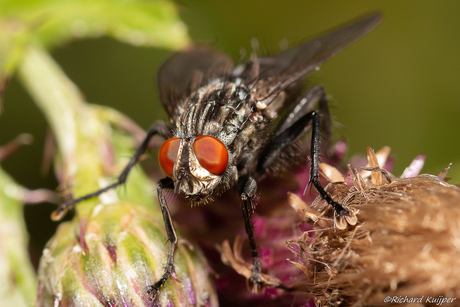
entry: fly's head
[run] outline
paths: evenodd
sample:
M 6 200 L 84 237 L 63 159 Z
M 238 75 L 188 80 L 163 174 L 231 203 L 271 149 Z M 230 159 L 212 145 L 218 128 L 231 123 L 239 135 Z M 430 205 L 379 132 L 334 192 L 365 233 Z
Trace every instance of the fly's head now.
M 185 138 L 174 137 L 166 140 L 159 150 L 159 163 L 161 168 L 165 175 L 173 179 L 174 183 L 174 190 L 175 194 L 183 194 L 195 204 L 199 204 L 208 202 L 212 193 L 216 191 L 219 193 L 224 191 L 229 188 L 230 175 L 233 169 L 231 166 L 231 159 L 227 148 L 222 141 L 215 137 L 208 135 L 201 135 L 201 136 Z

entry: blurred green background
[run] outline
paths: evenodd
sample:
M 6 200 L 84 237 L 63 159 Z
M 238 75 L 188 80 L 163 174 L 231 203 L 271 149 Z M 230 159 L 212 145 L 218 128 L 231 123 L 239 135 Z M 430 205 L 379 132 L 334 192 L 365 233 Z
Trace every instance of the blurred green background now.
M 208 42 L 238 60 L 242 47 L 249 54 L 251 50 L 251 38 L 257 38 L 259 42 L 259 55 L 277 52 L 282 44 L 295 45 L 317 34 L 370 11 L 380 10 L 385 15 L 382 24 L 372 33 L 326 62 L 319 71 L 312 74 L 309 80 L 311 84 L 322 83 L 332 98 L 331 111 L 342 126 L 334 132 L 347 139 L 350 148 L 349 155 L 364 153 L 367 146 L 377 149 L 389 145 L 396 160 L 394 174 L 399 175 L 415 156 L 423 152 L 427 157 L 423 172 L 437 174 L 452 162 L 453 166 L 448 174 L 454 184 L 460 182 L 459 132 L 460 128 L 460 38 L 460 1 L 297 1 L 262 0 L 252 1 L 206 1 L 182 1 L 178 4 L 182 18 L 189 27 L 190 34 L 195 42 Z M 146 130 L 156 119 L 167 119 L 159 103 L 155 80 L 156 72 L 163 61 L 170 55 L 170 51 L 126 45 L 107 38 L 75 41 L 54 50 L 53 55 L 67 74 L 78 86 L 90 102 L 114 107 L 132 118 Z M 25 132 L 32 133 L 36 140 L 32 145 L 26 146 L 1 165 L 21 184 L 29 188 L 56 188 L 57 184 L 52 175 L 45 177 L 40 172 L 46 124 L 43 116 L 13 77 L 5 94 L 2 113 L 0 117 L 0 145 Z M 46 227 L 53 205 L 26 208 L 29 231 L 40 236 L 32 240 L 32 251 L 35 245 L 38 257 L 41 252 L 41 246 L 53 232 Z

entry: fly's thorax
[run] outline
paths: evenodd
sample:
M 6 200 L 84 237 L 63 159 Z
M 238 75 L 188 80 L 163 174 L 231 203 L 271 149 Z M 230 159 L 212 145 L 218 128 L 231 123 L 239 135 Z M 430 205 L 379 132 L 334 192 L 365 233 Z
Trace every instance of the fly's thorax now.
M 248 90 L 242 79 L 233 77 L 221 77 L 213 80 L 207 84 L 201 87 L 184 100 L 180 105 L 178 118 L 175 122 L 175 126 L 177 133 L 185 137 L 190 137 L 196 135 L 215 135 L 219 133 L 228 125 L 239 127 L 243 124 L 246 116 L 250 108 L 247 102 L 248 94 Z

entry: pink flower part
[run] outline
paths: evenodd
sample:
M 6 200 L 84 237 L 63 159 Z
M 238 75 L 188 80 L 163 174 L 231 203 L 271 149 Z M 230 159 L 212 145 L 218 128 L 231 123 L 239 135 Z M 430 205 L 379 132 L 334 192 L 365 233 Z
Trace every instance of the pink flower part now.
M 350 166 L 352 170 L 357 169 L 360 167 L 364 167 L 368 164 L 367 157 L 366 157 L 360 154 L 356 154 L 349 159 L 347 164 L 350 165 Z
M 417 176 L 420 172 L 424 165 L 424 163 L 426 156 L 425 154 L 420 154 L 412 161 L 410 165 L 406 168 L 401 176 L 401 178 L 409 178 Z
M 254 233 L 256 237 L 260 237 L 262 236 L 265 229 L 265 225 L 266 223 L 265 218 L 258 216 L 254 216 L 253 215 L 252 220 L 254 227 Z
M 84 254 L 86 254 L 89 252 L 89 248 L 86 242 L 85 238 L 87 227 L 87 219 L 85 218 L 81 218 L 79 225 L 80 227 L 79 240 L 80 246 L 82 249 Z
M 394 165 L 395 160 L 393 155 L 389 155 L 387 159 L 382 168 L 391 173 L 393 171 Z
M 264 294 L 275 297 L 279 295 L 279 290 L 275 289 L 265 288 L 264 290 Z
M 441 180 L 444 181 L 448 171 L 450 168 L 452 164 L 451 162 L 444 170 L 439 173 L 437 177 Z
M 314 227 L 310 225 L 310 224 L 306 222 L 302 222 L 299 226 L 299 227 L 302 232 L 306 232 L 312 230 L 313 228 Z M 313 232 L 310 233 L 313 234 Z M 309 235 L 310 237 L 310 234 Z
M 353 186 L 354 183 L 352 174 L 351 173 L 348 169 L 344 177 L 344 183 L 348 186 Z
M 334 145 L 333 157 L 338 160 L 342 160 L 346 154 L 348 150 L 348 148 L 347 144 L 344 140 L 340 140 Z
M 270 266 L 273 264 L 273 255 L 272 250 L 264 246 L 261 246 L 259 249 L 259 256 L 261 261 L 267 265 Z
M 187 279 L 189 280 L 184 280 L 185 282 L 183 283 L 186 289 L 185 289 L 186 291 L 188 303 L 192 306 L 196 305 L 196 294 L 195 294 L 191 280 Z

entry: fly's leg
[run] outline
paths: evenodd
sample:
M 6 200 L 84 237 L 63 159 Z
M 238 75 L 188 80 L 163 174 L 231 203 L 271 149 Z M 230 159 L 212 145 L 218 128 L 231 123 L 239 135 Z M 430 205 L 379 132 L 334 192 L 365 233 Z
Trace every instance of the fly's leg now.
M 174 273 L 174 254 L 177 244 L 177 237 L 172 221 L 169 209 L 163 194 L 163 190 L 166 186 L 171 187 L 175 186 L 171 178 L 166 178 L 159 181 L 157 185 L 157 191 L 159 202 L 164 220 L 167 237 L 170 242 L 170 246 L 168 254 L 167 262 L 164 273 L 161 278 L 152 285 L 148 287 L 147 292 L 152 301 L 154 300 L 159 291 L 160 287 L 164 285 L 170 276 L 170 275 Z
M 301 136 L 307 132 L 310 127 L 312 128 L 311 151 L 310 183 L 312 183 L 326 202 L 333 207 L 340 220 L 348 216 L 353 214 L 330 197 L 321 185 L 319 181 L 319 159 L 321 150 L 320 141 L 320 133 L 321 121 L 319 113 L 311 109 L 318 103 L 321 111 L 325 113 L 323 116 L 326 142 L 328 142 L 330 131 L 330 118 L 327 106 L 326 98 L 323 87 L 319 85 L 308 90 L 288 114 L 285 120 L 279 125 L 278 129 L 262 151 L 256 170 L 255 178 L 262 178 L 270 167 L 277 161 L 284 150 L 293 145 L 299 140 Z
M 253 223 L 252 224 L 251 214 L 254 210 L 253 204 L 253 200 L 256 195 L 257 188 L 257 184 L 254 178 L 250 177 L 244 177 L 239 180 L 239 189 L 240 197 L 242 204 L 242 211 L 245 224 L 246 233 L 247 233 L 249 240 L 250 249 L 253 260 L 252 276 L 248 279 L 248 285 L 250 289 L 253 293 L 260 293 L 264 285 L 262 278 L 261 271 L 261 263 L 259 258 L 258 251 L 254 236 Z
M 337 215 L 341 218 L 345 215 L 350 215 L 351 213 L 341 205 L 333 200 L 332 199 L 322 186 L 319 181 L 319 167 L 320 145 L 320 117 L 317 112 L 313 111 L 308 114 L 309 116 L 308 121 L 312 121 L 311 153 L 310 181 L 315 187 L 321 196 L 327 203 L 333 207 Z
M 296 135 L 300 136 L 309 126 L 311 123 L 312 129 L 311 145 L 310 152 L 311 158 L 310 177 L 310 181 L 315 187 L 321 196 L 327 203 L 333 207 L 340 221 L 342 221 L 344 217 L 351 217 L 352 213 L 341 205 L 332 199 L 319 182 L 319 160 L 321 147 L 320 144 L 320 115 L 315 111 L 311 111 L 300 118 L 288 128 L 279 135 L 279 139 L 285 138 L 287 135 L 294 134 L 291 138 L 292 140 L 296 140 Z M 273 142 L 280 142 L 276 138 Z M 288 144 L 284 144 L 286 147 Z M 295 143 L 293 142 L 289 144 Z
M 266 175 L 267 171 L 278 161 L 280 156 L 285 149 L 295 144 L 311 127 L 311 116 L 309 115 L 317 106 L 320 109 L 324 143 L 322 153 L 326 151 L 329 143 L 331 127 L 330 118 L 325 91 L 321 85 L 315 85 L 302 95 L 293 107 L 285 116 L 285 118 L 274 133 L 272 137 L 266 145 L 261 154 L 254 177 L 258 180 Z
M 321 132 L 322 142 L 320 151 L 325 152 L 329 149 L 331 133 L 331 120 L 326 93 L 324 87 L 321 85 L 315 85 L 306 92 L 299 101 L 287 118 L 286 122 L 291 122 L 293 123 L 300 119 L 303 116 L 319 108 L 320 119 L 321 125 Z
M 325 91 L 323 86 L 318 85 L 320 94 L 319 107 L 321 127 L 321 135 L 323 142 L 321 146 L 323 152 L 327 152 L 329 150 L 331 134 L 331 118 L 329 108 Z
M 149 145 L 151 138 L 157 134 L 161 135 L 165 138 L 169 138 L 171 134 L 170 128 L 165 125 L 167 124 L 161 122 L 152 126 L 149 130 L 145 138 L 134 154 L 116 182 L 106 187 L 89 194 L 85 195 L 74 200 L 60 205 L 57 210 L 53 212 L 52 219 L 57 220 L 61 219 L 64 215 L 78 203 L 85 200 L 98 196 L 103 193 L 107 191 L 117 187 L 125 183 L 128 175 L 131 170 L 136 163 L 139 158 L 147 149 Z

